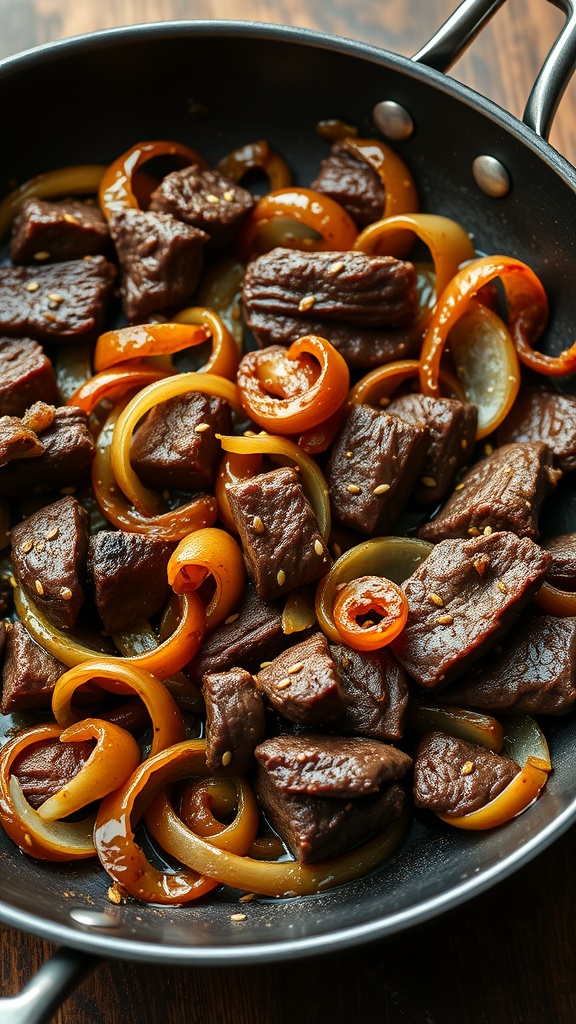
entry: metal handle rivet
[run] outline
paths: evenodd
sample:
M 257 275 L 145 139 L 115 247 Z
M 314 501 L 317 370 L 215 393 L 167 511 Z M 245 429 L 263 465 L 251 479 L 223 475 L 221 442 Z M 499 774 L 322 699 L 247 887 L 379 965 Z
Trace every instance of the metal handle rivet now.
M 479 188 L 488 196 L 496 198 L 504 197 L 509 193 L 511 186 L 510 176 L 506 168 L 497 158 L 487 155 L 480 155 L 473 160 L 472 168 L 474 179 Z
M 373 109 L 373 119 L 380 132 L 389 139 L 397 141 L 407 140 L 414 132 L 414 121 L 405 107 L 395 101 L 384 100 L 375 105 Z

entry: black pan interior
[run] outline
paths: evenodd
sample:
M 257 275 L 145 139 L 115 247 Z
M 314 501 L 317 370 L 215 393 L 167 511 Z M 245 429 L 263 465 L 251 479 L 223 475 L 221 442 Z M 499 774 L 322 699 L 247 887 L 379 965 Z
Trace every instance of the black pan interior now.
M 357 125 L 362 134 L 374 134 L 370 111 L 379 100 L 394 99 L 411 111 L 416 127 L 413 138 L 396 146 L 417 177 L 423 210 L 453 216 L 471 232 L 479 251 L 509 254 L 527 261 L 542 278 L 553 309 L 545 347 L 554 353 L 572 342 L 576 315 L 575 263 L 576 175 L 562 158 L 507 114 L 443 76 L 364 45 L 332 40 L 298 30 L 243 25 L 198 23 L 123 30 L 49 48 L 0 64 L 0 192 L 44 170 L 75 163 L 110 161 L 136 141 L 173 138 L 191 145 L 212 162 L 241 144 L 264 137 L 289 160 L 297 184 L 308 185 L 328 147 L 315 131 L 318 120 L 337 117 Z M 239 906 L 237 893 L 223 892 L 215 899 L 188 908 L 160 909 L 133 904 L 117 907 L 107 901 L 107 876 L 89 864 L 74 868 L 46 865 L 26 859 L 2 833 L 0 840 L 3 920 L 50 938 L 114 955 L 186 963 L 216 963 L 299 955 L 369 938 L 406 926 L 487 887 L 551 841 L 576 816 L 576 725 L 572 719 L 548 728 L 555 771 L 539 804 L 505 828 L 483 835 L 460 834 L 440 826 L 416 826 L 403 853 L 374 875 L 332 892 L 299 901 L 256 900 Z M 484 153 L 500 158 L 511 175 L 513 189 L 505 199 L 488 199 L 475 185 L 471 170 L 474 157 Z M 105 927 L 81 923 L 79 910 L 109 913 Z M 576 529 L 575 505 L 569 500 L 560 529 Z M 246 913 L 244 922 L 230 922 L 231 913 Z

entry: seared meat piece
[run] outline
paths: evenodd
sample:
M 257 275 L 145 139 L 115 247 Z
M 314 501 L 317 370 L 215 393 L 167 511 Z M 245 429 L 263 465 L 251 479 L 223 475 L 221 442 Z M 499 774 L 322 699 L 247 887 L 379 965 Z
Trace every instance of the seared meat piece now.
M 329 644 L 330 649 L 347 704 L 345 712 L 331 724 L 339 731 L 391 742 L 402 738 L 409 694 L 406 674 L 390 650 L 386 648 L 372 652 L 361 652 L 353 650 L 342 644 Z
M 520 538 L 508 531 L 466 540 L 446 540 L 437 545 L 403 586 L 409 605 L 409 614 L 405 628 L 392 643 L 394 653 L 409 674 L 426 688 L 448 683 L 462 675 L 506 633 L 540 586 L 550 563 L 550 556 L 527 538 Z
M 9 338 L 0 338 L 0 416 L 22 416 L 33 403 L 40 401 L 51 403 L 56 402 L 58 395 L 55 374 L 52 364 L 38 343 L 28 338 L 15 339 Z
M 67 670 L 65 666 L 37 644 L 20 621 L 6 624 L 6 637 L 4 661 L 2 671 L 2 700 L 0 704 L 0 711 L 4 714 L 31 709 L 50 709 L 53 690 L 59 677 Z
M 273 779 L 277 787 L 287 792 L 334 798 L 354 798 L 377 792 L 383 785 L 399 779 L 411 768 L 412 760 L 408 755 L 394 747 L 376 740 L 309 733 L 305 735 L 283 735 L 266 740 L 256 748 L 255 755 L 259 763 Z
M 50 201 L 34 197 L 25 201 L 13 223 L 10 252 L 13 263 L 33 264 L 80 259 L 89 255 L 107 254 L 110 247 L 110 240 L 105 219 L 97 205 L 91 205 L 77 199 L 69 199 Z
M 93 584 L 96 606 L 105 630 L 111 634 L 123 631 L 134 625 L 140 620 L 149 618 L 161 610 L 168 600 L 171 591 L 167 581 L 167 564 L 176 545 L 142 535 L 123 532 L 102 530 L 90 538 L 88 549 L 88 575 Z
M 38 438 L 37 434 L 26 426 L 21 418 L 3 415 L 0 419 L 0 468 L 16 459 L 28 459 L 40 456 L 44 450 L 44 446 Z
M 194 393 L 173 398 L 161 403 L 148 414 L 132 438 L 130 457 L 132 466 L 142 481 L 148 486 L 161 490 L 173 488 L 189 492 L 210 489 L 214 482 L 221 457 L 221 449 L 216 433 L 228 434 L 232 432 L 231 412 L 227 402 L 215 397 Z
M 526 386 L 521 389 L 510 412 L 498 430 L 497 439 L 499 445 L 511 442 L 541 441 L 548 445 L 553 454 L 555 463 L 561 470 L 568 472 L 576 469 L 576 397 L 536 387 Z
M 35 604 L 58 626 L 64 629 L 73 629 L 84 599 L 83 586 L 86 573 L 86 558 L 88 545 L 89 515 L 74 497 L 67 496 L 52 504 L 41 509 L 26 520 L 14 526 L 11 531 L 13 568 L 16 579 Z
M 255 585 L 258 597 L 267 602 L 286 594 L 291 590 L 317 579 L 328 570 L 330 562 L 328 551 L 321 534 L 317 518 L 304 493 L 295 470 L 291 468 L 279 468 L 231 486 L 227 491 L 231 512 L 239 533 L 247 570 Z
M 226 672 L 208 673 L 204 675 L 202 690 L 206 705 L 206 762 L 213 775 L 241 775 L 250 768 L 253 762 L 254 750 L 264 737 L 265 725 L 263 700 L 251 674 L 240 668 L 235 668 Z
M 84 411 L 71 405 L 55 409 L 52 425 L 41 431 L 40 438 L 44 451 L 34 459 L 33 467 L 27 459 L 16 459 L 0 469 L 0 497 L 26 497 L 33 493 L 43 493 L 83 482 L 95 455 L 95 445 L 88 427 L 88 416 Z
M 436 505 L 445 498 L 452 486 L 459 470 L 469 461 L 475 442 L 477 422 L 477 411 L 474 406 L 452 399 L 431 397 L 418 394 L 407 394 L 392 401 L 385 411 L 415 425 L 427 426 L 429 430 L 429 445 L 420 480 L 414 492 L 415 499 L 420 503 Z
M 269 702 L 278 712 L 291 721 L 300 724 L 310 724 L 330 721 L 344 710 L 345 699 L 328 646 L 326 639 L 322 633 L 318 632 L 279 655 L 270 664 L 263 666 L 256 676 L 256 682 Z
M 283 633 L 282 626 L 282 602 L 264 602 L 257 597 L 254 587 L 249 584 L 238 612 L 206 636 L 201 648 L 187 670 L 195 681 L 200 682 L 205 673 L 221 673 L 238 666 L 252 672 L 257 671 L 262 662 L 272 659 L 294 639 Z
M 21 784 L 25 797 L 34 808 L 38 808 L 45 800 L 54 795 L 62 788 L 71 781 L 89 758 L 94 748 L 94 742 L 90 741 L 71 742 L 63 743 L 58 740 L 49 740 L 35 744 L 22 753 L 14 762 L 13 771 Z
M 420 528 L 418 536 L 433 542 L 453 537 L 475 536 L 487 530 L 508 530 L 525 537 L 538 539 L 538 516 L 544 498 L 554 489 L 561 473 L 553 468 L 551 450 L 541 442 L 525 442 L 506 445 L 480 461 L 469 471 L 435 518 Z
M 425 736 L 420 743 L 416 753 L 414 768 L 414 798 L 416 806 L 446 814 L 463 815 L 480 809 L 502 792 L 519 772 L 521 768 L 514 762 L 479 745 L 436 732 Z
M 259 767 L 255 787 L 258 799 L 271 823 L 297 860 L 304 863 L 311 863 L 337 856 L 370 837 L 372 833 L 385 827 L 401 815 L 405 801 L 405 794 L 401 786 L 394 784 L 384 791 L 350 800 L 289 793 L 277 784 L 265 770 Z
M 322 161 L 320 171 L 317 177 L 311 184 L 311 188 L 334 199 L 348 212 L 360 229 L 383 217 L 386 197 L 380 176 L 368 163 L 348 150 L 345 139 L 333 145 L 327 158 Z
M 40 341 L 64 342 L 95 337 L 102 328 L 107 304 L 116 272 L 115 267 L 99 255 L 87 260 L 76 260 L 45 266 L 0 268 L 0 333 L 17 337 L 33 336 Z M 41 399 L 51 402 L 54 396 L 35 394 L 33 400 Z
M 542 544 L 543 548 L 552 556 L 552 562 L 547 574 L 546 579 L 551 585 L 562 590 L 576 591 L 576 532 L 551 538 Z
M 298 250 L 276 248 L 249 263 L 244 280 L 242 297 L 248 325 L 252 314 L 264 313 L 278 317 L 296 317 L 313 309 L 313 319 L 349 322 L 357 326 L 372 327 L 402 327 L 416 319 L 417 303 L 414 265 L 386 256 L 369 256 L 359 252 L 309 252 Z
M 168 174 L 151 196 L 150 209 L 171 215 L 209 234 L 211 247 L 223 247 L 231 243 L 243 220 L 254 205 L 255 200 L 250 193 L 234 182 L 213 170 L 202 170 L 196 164 Z
M 351 410 L 335 443 L 327 466 L 326 477 L 331 493 L 331 500 L 334 513 L 343 524 L 364 533 L 385 533 L 404 508 L 422 471 L 429 441 L 429 432 L 427 426 L 417 426 L 366 405 L 356 405 Z
M 121 270 L 121 289 L 126 317 L 132 322 L 145 319 L 151 314 L 173 307 L 186 305 L 195 291 L 203 265 L 203 250 L 208 237 L 204 232 L 185 224 L 169 215 L 129 209 L 113 215 L 110 221 L 110 229 L 116 248 Z
M 500 649 L 495 650 L 472 674 L 437 695 L 441 703 L 495 713 L 561 715 L 572 710 L 576 702 L 576 617 L 539 616 L 520 620 L 507 636 Z

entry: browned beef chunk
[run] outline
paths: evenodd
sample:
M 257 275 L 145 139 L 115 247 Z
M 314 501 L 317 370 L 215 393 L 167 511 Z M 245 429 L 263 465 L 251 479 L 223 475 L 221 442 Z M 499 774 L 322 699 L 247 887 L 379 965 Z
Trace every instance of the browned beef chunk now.
M 280 597 L 296 587 L 317 579 L 328 570 L 330 559 L 315 514 L 305 496 L 296 471 L 290 468 L 280 468 L 257 476 L 230 487 L 227 491 L 232 514 L 241 539 L 242 549 L 248 572 L 254 583 L 259 598 L 266 601 Z
M 195 291 L 203 265 L 203 249 L 208 237 L 204 232 L 185 224 L 169 215 L 131 209 L 112 215 L 110 229 L 116 248 L 122 275 L 121 288 L 125 313 L 130 321 L 142 320 L 155 312 L 187 304 Z
M 346 140 L 336 142 L 332 147 L 329 156 L 321 162 L 321 171 L 309 187 L 332 198 L 345 208 L 360 229 L 384 216 L 385 192 L 380 176 L 368 163 L 348 150 Z
M 88 428 L 88 418 L 85 412 L 73 406 L 67 406 L 56 409 L 51 426 L 41 432 L 40 438 L 44 449 L 43 453 L 34 459 L 33 468 L 27 459 L 16 459 L 0 469 L 0 497 L 25 497 L 32 493 L 43 493 L 82 483 L 95 456 L 95 447 L 92 436 Z
M 546 577 L 547 582 L 561 590 L 576 591 L 576 533 L 572 533 L 550 538 L 542 545 L 552 558 L 552 562 Z
M 150 209 L 170 215 L 208 233 L 211 247 L 222 247 L 231 243 L 241 223 L 255 202 L 251 194 L 237 184 L 213 170 L 203 170 L 193 165 L 166 175 L 151 197 Z
M 256 748 L 255 755 L 259 763 L 273 779 L 278 787 L 288 792 L 335 798 L 354 798 L 377 792 L 383 785 L 399 779 L 411 768 L 412 761 L 409 756 L 395 747 L 372 739 L 313 734 L 303 735 L 283 735 L 267 739 Z
M 5 654 L 2 672 L 2 701 L 0 705 L 0 711 L 4 714 L 31 709 L 50 709 L 52 693 L 59 677 L 66 671 L 66 667 L 37 644 L 21 622 L 7 623 Z
M 93 586 L 96 606 L 105 629 L 110 634 L 122 631 L 134 625 L 140 620 L 149 618 L 161 610 L 167 602 L 170 592 L 167 580 L 167 565 L 174 548 L 174 544 L 152 539 L 143 535 L 103 530 L 90 538 L 88 549 L 88 574 Z
M 26 798 L 34 808 L 38 808 L 45 800 L 54 795 L 72 779 L 84 765 L 90 756 L 95 744 L 89 741 L 63 743 L 58 740 L 47 740 L 34 745 L 22 753 L 15 761 L 13 770 L 21 785 Z
M 196 393 L 176 397 L 161 403 L 150 412 L 133 437 L 130 456 L 132 466 L 144 484 L 158 489 L 173 488 L 184 491 L 208 490 L 213 485 L 221 456 L 221 449 L 216 433 L 228 434 L 232 432 L 231 412 L 227 403 L 215 397 Z
M 100 709 L 98 712 L 98 717 L 117 725 L 125 729 L 130 732 L 134 733 L 146 728 L 150 725 L 150 717 L 144 702 L 139 698 L 127 700 L 113 708 L 105 711 Z
M 417 309 L 414 265 L 385 256 L 369 256 L 359 252 L 309 252 L 298 250 L 276 248 L 250 262 L 244 279 L 242 297 L 248 324 L 253 313 L 264 313 L 280 317 L 298 317 L 299 313 L 308 314 L 313 309 L 313 317 L 323 321 L 343 321 L 365 327 L 401 327 L 413 322 Z
M 9 575 L 3 572 L 0 576 L 0 615 L 4 616 L 10 613 L 12 606 L 13 596 L 13 589 L 11 585 Z
M 402 738 L 409 694 L 406 674 L 392 653 L 386 648 L 373 652 L 363 652 L 355 651 L 342 644 L 330 644 L 330 651 L 335 662 L 338 676 L 346 697 L 346 711 L 333 724 L 339 731 L 386 741 L 394 741 Z
M 202 690 L 206 705 L 206 761 L 211 772 L 216 775 L 235 775 L 244 773 L 253 764 L 254 750 L 264 737 L 265 725 L 263 700 L 250 673 L 240 668 L 235 668 L 226 672 L 208 673 L 204 675 Z
M 466 540 L 447 540 L 435 546 L 429 555 L 403 585 L 409 606 L 408 620 L 404 629 L 392 643 L 394 653 L 409 674 L 425 688 L 445 684 L 462 675 L 508 631 L 521 611 L 534 595 L 543 580 L 550 562 L 550 556 L 527 538 L 519 538 L 508 531 Z
M 43 508 L 12 528 L 12 559 L 15 578 L 38 607 L 57 625 L 65 629 L 73 629 L 84 599 L 82 585 L 85 578 L 89 523 L 88 514 L 74 497 L 67 496 L 52 504 Z
M 399 817 L 404 807 L 405 795 L 400 785 L 394 784 L 384 791 L 350 800 L 289 793 L 277 785 L 272 777 L 261 766 L 258 771 L 255 787 L 258 799 L 271 823 L 296 859 L 304 863 L 311 863 L 337 856 L 370 837 L 372 833 L 384 827 Z
M 345 709 L 345 698 L 326 639 L 322 633 L 318 632 L 279 655 L 269 664 L 264 666 L 256 676 L 256 682 L 272 706 L 290 721 L 301 724 L 330 721 Z
M 420 480 L 414 492 L 415 499 L 422 503 L 436 505 L 445 498 L 452 486 L 459 470 L 468 462 L 475 442 L 477 422 L 477 411 L 474 406 L 453 399 L 435 398 L 418 394 L 408 394 L 395 399 L 387 408 L 387 412 L 414 424 L 427 426 L 430 432 L 428 449 Z
M 0 415 L 22 416 L 28 408 L 38 401 L 50 403 L 57 401 L 57 386 L 53 366 L 38 343 L 28 338 L 15 339 L 9 338 L 0 338 Z
M 536 387 L 525 386 L 521 390 L 510 412 L 497 432 L 498 445 L 514 442 L 541 441 L 548 445 L 553 454 L 555 463 L 563 471 L 568 472 L 576 469 L 576 397 Z
M 188 670 L 198 683 L 205 673 L 224 672 L 239 665 L 252 672 L 259 670 L 262 662 L 274 658 L 292 640 L 282 631 L 282 616 L 283 606 L 281 602 L 265 602 L 260 600 L 252 586 L 248 586 L 242 604 L 236 613 L 207 635 L 200 650 L 193 660 Z
M 14 221 L 11 240 L 10 255 L 14 263 L 29 264 L 80 259 L 88 255 L 107 254 L 109 245 L 109 235 L 105 219 L 98 207 L 76 199 L 49 201 L 34 197 L 26 200 Z
M 21 337 L 32 335 L 40 341 L 73 341 L 78 338 L 92 338 L 101 330 L 116 271 L 113 265 L 99 255 L 88 260 L 76 260 L 45 266 L 0 268 L 0 332 L 10 336 Z M 35 394 L 33 400 L 53 401 L 53 396 Z
M 420 528 L 418 535 L 424 539 L 435 542 L 448 538 L 474 536 L 487 530 L 509 530 L 520 536 L 538 539 L 538 515 L 544 499 L 554 488 L 561 473 L 552 466 L 552 455 L 549 448 L 541 442 L 521 442 L 503 446 L 476 464 L 466 475 L 435 518 Z
M 568 617 L 539 616 L 520 621 L 511 631 L 503 643 L 469 676 L 443 691 L 439 696 L 441 703 L 498 713 L 562 715 L 572 710 L 576 702 L 576 618 Z
M 463 815 L 479 809 L 488 803 L 504 790 L 520 770 L 517 763 L 478 745 L 437 732 L 428 734 L 421 741 L 416 753 L 414 768 L 414 798 L 416 806 L 446 814 Z
M 405 506 L 422 471 L 428 446 L 429 432 L 427 427 L 412 424 L 366 405 L 357 405 L 352 408 L 334 445 L 327 467 L 326 476 L 331 493 L 331 500 L 334 513 L 342 523 L 363 533 L 386 532 Z
M 28 459 L 36 457 L 42 454 L 44 447 L 36 433 L 28 428 L 20 417 L 2 416 L 0 420 L 0 468 L 16 459 Z

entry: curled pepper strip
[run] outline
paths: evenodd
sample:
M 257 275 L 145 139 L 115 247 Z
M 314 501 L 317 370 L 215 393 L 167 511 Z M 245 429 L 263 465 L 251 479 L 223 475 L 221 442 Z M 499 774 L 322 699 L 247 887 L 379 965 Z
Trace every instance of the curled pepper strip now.
M 132 178 L 137 169 L 153 158 L 166 155 L 181 157 L 185 164 L 194 164 L 206 169 L 206 163 L 195 151 L 179 143 L 171 141 L 154 141 L 136 144 L 123 154 L 108 167 L 103 174 L 99 189 L 99 202 L 104 215 L 108 221 L 112 214 L 131 208 L 138 209 L 139 204 L 133 190 Z
M 195 529 L 210 526 L 216 521 L 218 510 L 216 499 L 210 495 L 200 495 L 184 505 L 152 516 L 145 515 L 136 510 L 119 490 L 112 467 L 111 451 L 116 423 L 126 402 L 122 399 L 113 408 L 98 437 L 96 444 L 96 454 L 92 469 L 92 481 L 93 491 L 101 511 L 107 520 L 119 529 L 145 535 L 151 538 L 169 541 L 177 541 Z
M 499 795 L 477 810 L 461 816 L 437 813 L 442 820 L 458 828 L 469 830 L 486 830 L 505 823 L 525 810 L 538 796 L 545 784 L 551 768 L 550 757 L 545 738 L 533 718 L 526 716 L 508 724 L 503 753 L 513 759 L 522 768 L 519 772 Z
M 343 139 L 343 147 L 354 156 L 366 162 L 376 171 L 382 182 L 385 194 L 385 204 L 382 217 L 387 218 L 398 215 L 417 211 L 419 207 L 419 200 L 415 181 L 405 162 L 387 145 L 376 139 L 349 138 Z
M 292 187 L 272 192 L 260 199 L 246 220 L 239 237 L 239 250 L 242 257 L 246 260 L 280 245 L 315 251 L 335 250 L 346 251 L 352 249 L 358 232 L 354 222 L 342 206 L 327 196 L 310 189 Z
M 348 407 L 359 404 L 382 406 L 388 405 L 391 397 L 400 385 L 406 381 L 419 376 L 420 364 L 418 360 L 402 360 L 377 367 L 370 371 L 350 389 L 347 403 Z M 465 402 L 466 396 L 458 380 L 451 374 L 442 368 L 440 372 L 440 381 L 443 386 L 443 391 L 449 396 Z
M 291 344 L 287 350 L 279 346 L 245 354 L 238 369 L 237 384 L 243 408 L 249 417 L 260 426 L 273 433 L 296 434 L 318 426 L 339 410 L 347 396 L 350 378 L 347 364 L 331 343 L 316 335 L 306 335 Z M 291 362 L 296 372 L 305 355 L 313 356 L 319 365 L 319 372 L 312 368 L 316 379 L 304 390 L 292 395 L 286 393 L 290 386 Z M 282 397 L 276 397 L 279 391 Z
M 18 779 L 12 772 L 13 766 L 19 756 L 29 748 L 41 742 L 59 739 L 63 731 L 61 726 L 51 724 L 37 726 L 20 733 L 3 747 L 0 753 L 0 822 L 11 839 L 25 852 L 36 859 L 61 862 L 92 857 L 97 854 L 91 836 L 96 815 L 75 823 L 58 822 L 54 823 L 45 822 L 25 798 Z
M 143 416 L 158 404 L 172 398 L 190 393 L 198 392 L 222 398 L 237 412 L 242 412 L 236 386 L 225 378 L 210 374 L 190 372 L 175 375 L 147 386 L 130 401 L 119 415 L 115 426 L 111 449 L 111 460 L 112 470 L 117 483 L 126 497 L 143 516 L 154 516 L 161 512 L 163 500 L 159 494 L 143 486 L 130 464 L 130 447 L 134 430 Z M 184 505 L 178 510 L 181 514 L 188 506 Z M 195 506 L 197 499 L 187 504 Z
M 52 697 L 52 709 L 58 723 L 66 727 L 82 724 L 82 713 L 73 709 L 73 699 L 77 689 L 86 683 L 92 681 L 106 691 L 117 694 L 135 694 L 142 699 L 150 715 L 153 732 L 152 753 L 156 754 L 182 740 L 184 735 L 184 725 L 181 713 L 165 687 L 149 672 L 118 659 L 94 658 L 75 666 L 61 676 L 57 682 Z
M 96 194 L 106 169 L 103 165 L 79 165 L 59 169 L 41 174 L 24 183 L 9 194 L 0 205 L 0 240 L 4 237 L 13 219 L 27 199 L 35 197 L 44 198 L 54 198 L 60 196 Z
M 365 575 L 342 585 L 336 595 L 333 608 L 333 618 L 337 631 L 348 646 L 356 650 L 365 651 L 377 650 L 389 644 L 403 629 L 408 616 L 408 602 L 401 588 L 390 580 L 383 577 Z M 379 618 L 375 621 L 368 620 L 362 624 L 358 621 L 360 617 L 374 612 Z
M 503 726 L 491 716 L 456 707 L 441 707 L 412 700 L 409 705 L 407 723 L 409 728 L 419 733 L 438 731 L 478 744 L 499 754 L 502 749 L 504 740 Z
M 173 634 L 153 649 L 128 658 L 107 658 L 107 662 L 116 666 L 116 671 L 121 671 L 122 667 L 140 669 L 153 674 L 159 679 L 166 679 L 184 667 L 197 652 L 202 642 L 205 629 L 205 611 L 203 603 L 196 594 L 181 595 L 181 617 Z M 35 640 L 54 657 L 68 667 L 80 666 L 99 657 L 99 653 L 87 647 L 67 632 L 61 631 L 40 612 L 21 588 L 14 590 L 14 600 L 18 615 Z
M 236 182 L 240 182 L 249 171 L 256 168 L 260 169 L 268 178 L 271 190 L 277 190 L 286 188 L 292 184 L 292 178 L 291 173 L 285 160 L 269 146 L 268 142 L 262 140 L 247 144 L 233 151 L 221 159 L 216 166 L 219 173 Z
M 206 629 L 214 629 L 239 605 L 246 583 L 246 571 L 240 547 L 231 535 L 222 529 L 211 528 L 193 532 L 181 541 L 169 560 L 168 567 L 168 582 L 177 595 L 196 591 L 208 577 L 212 576 L 215 582 L 215 589 L 206 609 Z
M 96 740 L 96 745 L 90 756 L 74 777 L 70 780 L 55 794 L 47 799 L 38 809 L 38 815 L 44 821 L 49 822 L 64 818 L 112 792 L 125 783 L 141 761 L 140 750 L 136 741 L 129 732 L 110 722 L 97 719 L 85 719 L 64 730 L 60 736 L 60 742 Z
M 109 369 L 113 366 L 126 360 L 145 358 L 174 353 L 206 342 L 210 336 L 209 330 L 203 325 L 193 325 L 193 329 L 186 325 L 175 323 L 136 325 L 106 332 L 100 335 L 96 343 L 94 354 L 94 367 L 97 372 Z
M 131 896 L 142 901 L 163 904 L 186 903 L 203 895 L 217 885 L 218 881 L 188 868 L 175 873 L 161 872 L 152 867 L 135 839 L 134 829 L 159 787 L 187 777 L 208 775 L 204 740 L 192 740 L 175 745 L 150 758 L 140 766 L 124 786 L 105 799 L 100 806 L 94 831 L 94 840 L 99 857 L 105 869 Z M 255 799 L 250 789 L 242 779 L 234 780 L 237 788 L 237 813 L 231 824 L 210 836 L 209 849 L 221 846 L 239 855 L 246 853 L 254 841 L 258 826 L 258 812 Z
M 171 371 L 160 368 L 138 363 L 134 361 L 126 364 L 119 363 L 109 370 L 104 370 L 87 379 L 68 399 L 66 404 L 79 408 L 90 415 L 100 402 L 106 399 L 113 401 L 117 401 L 129 392 L 138 389 L 170 375 Z
M 253 437 L 243 437 L 218 435 L 224 451 L 240 455 L 265 455 L 282 465 L 295 465 L 299 473 L 303 490 L 315 513 L 322 535 L 326 541 L 330 535 L 331 516 L 328 487 L 323 474 L 316 462 L 302 451 L 297 445 L 285 438 L 259 434 Z

